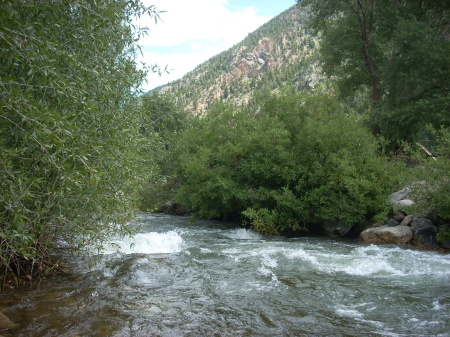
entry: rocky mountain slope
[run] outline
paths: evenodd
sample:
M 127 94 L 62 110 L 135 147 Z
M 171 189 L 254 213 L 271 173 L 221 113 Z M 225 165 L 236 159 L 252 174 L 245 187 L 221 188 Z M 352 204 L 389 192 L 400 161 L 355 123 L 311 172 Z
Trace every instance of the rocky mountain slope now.
M 311 89 L 318 81 L 318 65 L 314 58 L 315 48 L 317 41 L 303 25 L 307 16 L 306 11 L 298 6 L 293 6 L 250 34 L 241 42 L 228 50 L 213 57 L 199 66 L 179 80 L 157 88 L 149 93 L 156 91 L 174 94 L 182 105 L 195 113 L 199 114 L 208 109 L 211 103 L 216 100 L 231 102 L 239 106 L 250 106 L 256 103 L 254 99 L 278 89 L 287 83 L 292 83 L 300 90 Z

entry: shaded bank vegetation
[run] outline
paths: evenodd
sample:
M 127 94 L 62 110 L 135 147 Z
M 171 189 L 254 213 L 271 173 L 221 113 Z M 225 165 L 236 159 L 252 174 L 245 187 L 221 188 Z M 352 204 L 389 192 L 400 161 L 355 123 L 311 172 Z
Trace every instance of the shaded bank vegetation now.
M 141 6 L 138 1 L 25 1 L 13 0 L 0 3 L 0 264 L 0 275 L 13 274 L 18 279 L 32 279 L 38 274 L 44 274 L 56 266 L 51 255 L 57 250 L 72 252 L 100 247 L 106 239 L 115 233 L 129 230 L 124 225 L 134 209 L 141 184 L 148 176 L 148 167 L 141 151 L 146 142 L 139 130 L 142 120 L 140 116 L 135 92 L 145 78 L 145 71 L 137 68 L 135 57 L 137 50 L 136 39 L 141 32 L 133 30 L 130 25 L 132 18 L 141 15 L 158 15 L 154 7 L 147 9 Z

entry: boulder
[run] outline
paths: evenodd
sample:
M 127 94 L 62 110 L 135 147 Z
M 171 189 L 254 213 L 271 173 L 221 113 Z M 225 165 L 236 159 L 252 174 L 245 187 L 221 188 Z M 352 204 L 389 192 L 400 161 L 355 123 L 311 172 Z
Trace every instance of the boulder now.
M 415 244 L 429 248 L 434 248 L 438 247 L 438 244 L 436 240 L 436 235 L 438 231 L 436 226 L 429 226 L 427 227 L 418 228 L 415 232 L 414 235 L 414 240 Z
M 156 212 L 160 212 L 168 214 L 177 215 L 184 215 L 188 214 L 188 210 L 186 208 L 175 202 L 175 200 L 169 200 Z
M 407 215 L 409 216 L 406 216 L 400 224 L 401 225 L 407 226 L 410 225 L 413 219 L 413 216 L 411 215 Z
M 401 200 L 409 193 L 411 192 L 411 189 L 407 187 L 408 188 L 405 188 L 389 195 L 388 199 L 391 204 L 396 204 Z
M 399 223 L 401 223 L 404 219 L 406 216 L 406 215 L 403 211 L 399 210 L 397 210 L 394 212 L 393 219 Z
M 444 240 L 439 243 L 442 248 L 446 249 L 450 249 L 450 240 L 448 239 L 446 240 Z M 444 232 L 448 230 L 450 226 L 450 224 L 445 224 L 439 229 L 443 231 L 445 231 Z
M 403 244 L 409 242 L 413 238 L 413 234 L 411 228 L 407 226 L 399 226 L 393 227 L 383 226 L 375 228 L 370 228 L 362 232 L 359 237 L 363 243 L 376 244 Z
M 335 221 L 324 221 L 318 226 L 320 230 L 321 233 L 329 237 L 341 237 L 345 235 L 349 232 L 352 227 L 352 226 L 342 224 L 342 223 Z
M 399 225 L 399 222 L 393 219 L 390 219 L 384 224 L 389 227 L 394 227 Z
M 410 224 L 411 229 L 414 231 L 415 231 L 421 228 L 432 227 L 434 227 L 434 225 L 430 219 L 418 217 L 417 218 L 413 218 L 412 222 Z
M 413 205 L 414 203 L 414 201 L 410 199 L 403 199 L 401 200 L 396 203 L 398 206 L 405 207 L 409 207 Z

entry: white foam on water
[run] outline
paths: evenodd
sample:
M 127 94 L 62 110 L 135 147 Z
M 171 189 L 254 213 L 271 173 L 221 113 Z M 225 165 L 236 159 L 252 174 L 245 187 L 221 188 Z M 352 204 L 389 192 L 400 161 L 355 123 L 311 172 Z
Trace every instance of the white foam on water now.
M 242 229 L 236 229 L 228 232 L 223 235 L 231 239 L 238 240 L 259 240 L 263 239 L 263 235 L 254 231 L 250 229 L 240 228 Z
M 227 248 L 222 251 L 223 254 L 230 255 L 242 254 L 242 250 L 241 249 L 233 248 Z
M 390 262 L 383 259 L 372 259 L 362 258 L 360 259 L 356 258 L 348 264 L 337 264 L 335 265 L 331 264 L 328 268 L 335 272 L 344 272 L 350 275 L 360 276 L 379 275 L 386 275 L 384 276 L 395 275 L 400 276 L 404 273 L 392 266 Z
M 315 256 L 310 252 L 308 252 L 302 249 L 297 249 L 299 250 L 290 250 L 286 252 L 286 257 L 290 259 L 298 259 L 309 262 L 317 267 L 320 267 L 320 264 Z
M 270 268 L 274 268 L 277 267 L 278 264 L 276 259 L 272 258 L 271 256 L 267 254 L 263 254 L 262 257 L 262 263 L 265 267 L 266 266 Z
M 177 231 L 170 231 L 165 233 L 158 233 L 154 232 L 144 233 L 139 233 L 131 237 L 126 237 L 120 240 L 116 240 L 112 241 L 112 245 L 103 252 L 105 254 L 112 254 L 118 252 L 122 254 L 171 254 L 181 252 L 184 241 Z
M 397 277 L 422 276 L 434 275 L 440 277 L 450 277 L 450 257 L 448 256 L 436 253 L 425 253 L 420 251 L 408 250 L 397 247 L 392 248 L 388 247 L 371 245 L 367 246 L 360 246 L 340 254 L 336 253 L 330 254 L 325 251 L 319 250 L 307 250 L 299 249 L 286 252 L 286 257 L 293 259 L 299 259 L 310 262 L 314 267 L 323 272 L 330 273 L 343 272 L 350 275 L 360 276 Z
M 357 310 L 358 308 L 363 307 L 370 304 L 371 303 L 360 303 L 362 304 L 351 306 L 339 306 L 335 307 L 335 313 L 340 316 L 343 317 L 354 319 L 356 321 L 367 323 L 379 329 L 385 328 L 384 327 L 384 323 L 379 321 L 369 320 L 365 319 L 365 314 L 359 310 Z M 368 310 L 362 309 L 366 312 L 370 312 L 370 310 Z M 384 334 L 386 332 L 383 332 L 383 336 Z
M 354 309 L 343 308 L 339 308 L 334 312 L 340 316 L 344 317 L 359 318 L 363 317 L 365 315 L 360 312 Z
M 439 302 L 439 300 L 435 300 L 434 302 L 433 300 L 432 306 L 433 304 L 432 309 L 436 311 L 441 311 L 439 310 L 445 309 L 445 306 L 441 305 Z
M 261 266 L 258 270 L 262 275 L 267 276 L 272 276 L 273 272 L 268 268 L 264 267 L 266 266 Z

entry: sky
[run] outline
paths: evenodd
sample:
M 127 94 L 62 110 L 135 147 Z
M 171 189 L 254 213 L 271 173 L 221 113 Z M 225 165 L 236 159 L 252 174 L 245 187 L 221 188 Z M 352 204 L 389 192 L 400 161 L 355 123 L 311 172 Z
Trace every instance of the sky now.
M 142 88 L 145 91 L 178 79 L 197 66 L 217 54 L 228 49 L 245 38 L 250 33 L 277 15 L 286 10 L 295 4 L 295 0 L 177 0 L 143 0 L 147 6 L 154 5 L 158 11 L 166 11 L 160 14 L 160 20 L 155 24 L 154 20 L 148 17 L 140 19 L 139 25 L 148 27 L 151 31 L 139 41 L 143 54 L 137 59 L 150 66 L 156 64 L 164 69 L 167 65 L 170 74 L 165 73 L 160 76 L 150 73 Z

